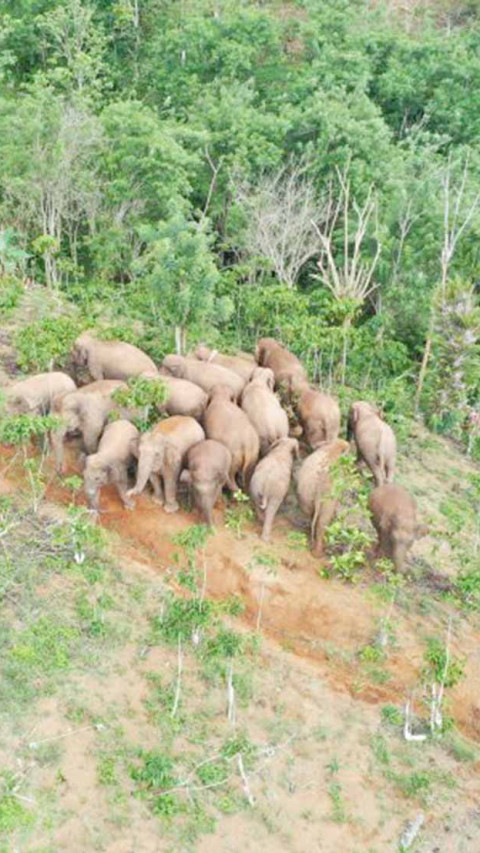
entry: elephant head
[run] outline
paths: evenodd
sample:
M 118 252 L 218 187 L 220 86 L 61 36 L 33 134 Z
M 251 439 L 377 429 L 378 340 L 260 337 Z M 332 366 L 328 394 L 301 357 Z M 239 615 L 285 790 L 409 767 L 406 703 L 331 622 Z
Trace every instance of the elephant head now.
M 207 405 L 210 405 L 210 403 L 219 401 L 230 402 L 235 402 L 236 398 L 235 392 L 231 386 L 221 383 L 220 383 L 213 386 L 210 391 Z
M 270 452 L 276 448 L 281 448 L 286 450 L 293 456 L 297 459 L 301 458 L 300 457 L 300 446 L 298 440 L 295 438 L 287 437 L 283 437 L 278 439 L 272 444 L 270 448 Z
M 182 378 L 184 374 L 184 357 L 172 354 L 165 357 L 163 361 L 163 366 L 166 370 L 168 374 L 173 375 L 171 376 Z
M 165 452 L 165 444 L 163 440 L 157 436 L 153 436 L 150 431 L 143 434 L 132 451 L 138 460 L 137 477 L 135 486 L 129 492 L 129 494 L 140 494 L 145 487 L 152 473 L 156 473 L 162 470 L 164 464 Z
M 73 363 L 77 367 L 85 367 L 88 362 L 89 352 L 93 339 L 90 333 L 84 331 L 76 340 L 73 347 L 72 356 Z
M 254 381 L 265 385 L 269 390 L 273 391 L 275 386 L 275 377 L 273 372 L 270 368 L 258 367 L 253 371 L 250 382 Z
M 99 456 L 99 454 L 92 454 L 87 459 L 84 474 L 84 487 L 89 506 L 97 512 L 99 509 L 99 489 L 108 482 L 112 474 L 111 466 L 104 462 Z
M 255 359 L 260 366 L 265 366 L 265 360 L 268 356 L 272 349 L 276 348 L 278 345 L 277 341 L 273 338 L 261 338 L 257 343 L 255 350 Z
M 198 360 L 205 361 L 209 362 L 215 353 L 214 349 L 213 352 L 210 348 L 203 344 L 200 344 L 195 351 L 194 355 Z

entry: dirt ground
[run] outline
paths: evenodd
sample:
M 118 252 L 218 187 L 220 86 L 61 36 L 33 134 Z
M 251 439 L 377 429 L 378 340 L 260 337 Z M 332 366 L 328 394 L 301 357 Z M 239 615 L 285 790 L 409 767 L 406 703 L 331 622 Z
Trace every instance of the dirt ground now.
M 125 511 L 110 488 L 103 491 L 100 523 L 109 533 L 112 552 L 126 583 L 143 585 L 146 605 L 131 612 L 135 636 L 88 672 L 73 673 L 57 696 L 45 697 L 12 738 L 0 740 L 1 753 L 22 756 L 36 799 L 55 789 L 49 824 L 8 850 L 134 853 L 243 853 L 247 851 L 271 853 L 381 853 L 399 850 L 399 841 L 408 823 L 421 813 L 423 826 L 412 850 L 422 853 L 477 853 L 480 848 L 479 768 L 474 745 L 480 740 L 480 631 L 478 620 L 429 595 L 428 573 L 433 569 L 447 579 L 455 570 L 452 547 L 439 536 L 441 497 L 457 487 L 472 466 L 449 444 L 425 445 L 425 449 L 402 459 L 400 477 L 416 493 L 420 507 L 438 534 L 416 544 L 411 565 L 424 567 L 423 581 L 416 572 L 393 605 L 374 592 L 383 582 L 372 569 L 355 585 L 320 576 L 321 564 L 304 548 L 289 542 L 292 520 L 288 513 L 279 518 L 270 546 L 262 545 L 255 522 L 247 522 L 239 535 L 224 527 L 224 501 L 216 509 L 216 530 L 200 554 L 200 570 L 205 572 L 206 595 L 221 602 L 236 595 L 244 605 L 243 613 L 230 621 L 237 631 L 262 637 L 249 702 L 239 707 L 236 725 L 258 745 L 260 758 L 248 777 L 248 793 L 240 776 L 235 783 L 244 807 L 233 813 L 217 813 L 215 824 L 194 838 L 184 838 L 158 820 L 135 795 L 130 780 L 112 789 L 99 782 L 98 757 L 120 740 L 150 750 L 163 741 L 147 710 L 150 695 L 149 674 L 175 679 L 176 650 L 155 646 L 138 653 L 149 612 L 165 586 L 184 594 L 177 581 L 179 547 L 171 538 L 200 520 L 185 508 L 174 516 L 167 515 L 146 496 L 139 497 L 135 511 Z M 449 694 L 449 712 L 471 753 L 468 760 L 459 760 L 448 736 L 437 742 L 405 743 L 401 727 L 392 732 L 383 722 L 382 709 L 395 706 L 401 712 L 409 697 L 420 715 L 422 706 L 421 673 L 426 636 L 442 634 L 453 612 L 452 653 L 466 658 L 466 675 Z M 202 683 L 191 668 L 183 684 L 189 712 L 217 736 L 228 731 L 225 687 Z M 361 652 L 372 645 L 387 617 L 396 635 L 379 673 L 362 661 Z M 60 512 L 72 495 L 49 470 L 46 512 Z M 61 756 L 53 763 L 40 764 L 26 747 L 31 741 L 59 745 Z M 11 451 L 3 451 L 3 492 L 14 493 L 20 484 Z M 432 779 L 427 795 L 407 792 L 402 779 Z M 88 709 L 72 724 L 71 705 Z M 211 806 L 218 809 L 218 801 L 212 793 Z

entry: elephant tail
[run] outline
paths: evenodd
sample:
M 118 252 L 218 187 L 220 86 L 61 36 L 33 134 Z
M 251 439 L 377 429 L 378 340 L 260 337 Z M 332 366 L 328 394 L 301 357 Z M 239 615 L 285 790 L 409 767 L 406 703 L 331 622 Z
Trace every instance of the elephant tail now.
M 263 494 L 259 494 L 257 500 L 257 504 L 260 510 L 265 511 L 265 510 L 267 506 L 267 499 L 265 495 Z
M 387 464 L 385 443 L 386 439 L 385 431 L 382 428 L 380 435 L 379 443 L 378 448 L 378 452 L 377 461 L 383 476 L 385 477 Z

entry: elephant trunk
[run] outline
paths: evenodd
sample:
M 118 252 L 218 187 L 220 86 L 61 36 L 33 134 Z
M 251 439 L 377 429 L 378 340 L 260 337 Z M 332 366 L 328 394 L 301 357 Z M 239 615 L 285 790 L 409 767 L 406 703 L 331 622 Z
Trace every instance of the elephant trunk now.
M 139 494 L 143 491 L 152 472 L 153 454 L 148 452 L 143 451 L 140 448 L 140 454 L 138 462 L 137 478 L 135 486 L 131 492 L 135 494 Z
M 214 496 L 212 493 L 212 489 L 207 490 L 205 489 L 194 488 L 194 493 L 195 501 L 199 509 L 201 514 L 206 521 L 207 525 L 213 526 L 213 521 L 212 510 L 214 502 Z

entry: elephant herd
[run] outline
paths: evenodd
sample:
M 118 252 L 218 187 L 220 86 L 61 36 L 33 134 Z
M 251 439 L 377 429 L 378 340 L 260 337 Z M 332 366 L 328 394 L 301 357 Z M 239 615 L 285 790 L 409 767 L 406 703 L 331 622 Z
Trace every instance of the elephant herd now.
M 190 356 L 167 355 L 160 368 L 140 349 L 122 341 L 101 341 L 89 333 L 82 333 L 73 346 L 72 358 L 75 370 L 86 369 L 92 381 L 78 388 L 71 377 L 61 372 L 41 373 L 4 388 L 9 413 L 53 413 L 58 424 L 50 435 L 58 472 L 63 470 L 64 441 L 67 436 L 80 432 L 85 450 L 84 485 L 89 507 L 98 512 L 101 486 L 112 483 L 126 508 L 134 508 L 133 498 L 150 485 L 152 497 L 168 513 L 178 511 L 177 490 L 181 478 L 189 483 L 196 507 L 210 526 L 213 508 L 223 488 L 235 492 L 240 486 L 249 493 L 263 526 L 262 538 L 268 542 L 276 515 L 289 491 L 293 475 L 300 509 L 309 518 L 313 553 L 322 556 L 325 530 L 335 516 L 338 502 L 332 493 L 331 465 L 350 450 L 349 442 L 339 438 L 341 419 L 338 403 L 332 396 L 309 384 L 307 372 L 298 358 L 274 338 L 259 339 L 254 354 L 223 355 L 202 345 Z M 396 444 L 394 432 L 370 403 L 360 401 L 352 404 L 347 425 L 347 439 L 354 439 L 358 456 L 371 470 L 376 485 L 368 501 L 381 552 L 402 569 L 411 544 L 423 531 L 417 523 L 415 502 L 407 491 L 394 483 Z M 158 406 L 159 421 L 142 434 L 132 422 L 136 413 L 116 403 L 114 391 L 127 388 L 126 381 L 137 376 L 162 380 L 166 387 L 166 402 Z M 280 399 L 286 402 L 296 421 L 293 429 Z M 294 460 L 302 458 L 294 477 Z M 135 484 L 131 486 L 130 475 L 135 467 Z M 292 432 L 302 436 L 302 446 Z M 305 456 L 303 450 L 308 446 L 312 452 Z

